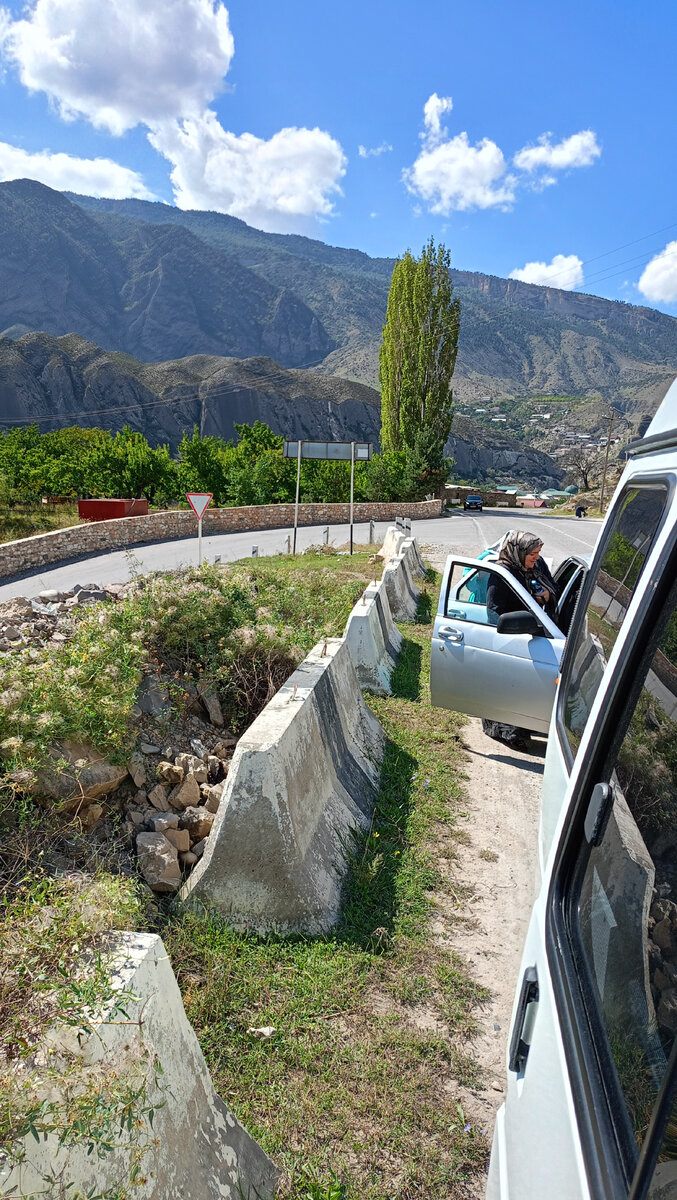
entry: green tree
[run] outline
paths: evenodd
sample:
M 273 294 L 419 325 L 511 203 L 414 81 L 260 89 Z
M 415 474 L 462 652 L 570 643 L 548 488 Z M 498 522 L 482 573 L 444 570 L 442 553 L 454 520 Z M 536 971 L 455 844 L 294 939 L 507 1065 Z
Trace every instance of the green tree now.
M 408 251 L 396 264 L 392 276 L 380 355 L 381 411 L 381 444 L 384 451 L 414 451 L 418 438 L 418 449 L 432 454 L 431 466 L 439 461 L 451 428 L 452 410 L 451 382 L 456 360 L 460 319 L 460 300 L 454 299 L 450 271 L 450 253 L 442 244 L 436 247 L 432 237 L 417 259 Z

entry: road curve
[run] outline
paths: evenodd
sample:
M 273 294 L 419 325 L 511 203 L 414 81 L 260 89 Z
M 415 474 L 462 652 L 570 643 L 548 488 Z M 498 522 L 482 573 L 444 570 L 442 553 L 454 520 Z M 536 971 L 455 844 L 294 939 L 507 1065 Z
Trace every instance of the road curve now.
M 589 551 L 593 548 L 601 522 L 521 510 L 496 509 L 474 514 L 453 511 L 445 517 L 412 522 L 412 532 L 423 546 L 431 546 L 431 561 L 439 562 L 449 552 L 473 555 L 494 541 L 508 528 L 532 528 L 542 534 L 545 545 L 544 553 L 556 563 L 569 554 Z M 0 584 L 0 604 L 20 595 L 34 596 L 40 591 L 50 589 L 67 590 L 77 583 L 95 582 L 101 585 L 126 582 L 135 574 L 197 564 L 197 538 L 186 538 L 94 554 L 18 575 Z M 285 553 L 291 528 L 203 536 L 203 559 L 212 563 L 218 555 L 223 563 L 249 557 L 255 545 L 260 556 Z M 296 537 L 299 551 L 321 543 L 324 526 L 301 527 Z M 329 527 L 329 542 L 338 547 L 346 545 L 349 534 L 348 524 Z M 369 536 L 369 523 L 358 523 L 354 529 L 355 543 L 365 543 Z M 379 544 L 391 522 L 375 522 L 375 540 Z

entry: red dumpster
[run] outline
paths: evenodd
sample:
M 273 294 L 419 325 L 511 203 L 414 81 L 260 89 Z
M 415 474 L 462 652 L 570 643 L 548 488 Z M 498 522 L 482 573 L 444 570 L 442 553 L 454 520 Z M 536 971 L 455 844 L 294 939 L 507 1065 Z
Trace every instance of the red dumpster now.
M 98 521 L 122 517 L 148 515 L 148 501 L 144 499 L 105 499 L 78 500 L 78 507 L 79 520 Z

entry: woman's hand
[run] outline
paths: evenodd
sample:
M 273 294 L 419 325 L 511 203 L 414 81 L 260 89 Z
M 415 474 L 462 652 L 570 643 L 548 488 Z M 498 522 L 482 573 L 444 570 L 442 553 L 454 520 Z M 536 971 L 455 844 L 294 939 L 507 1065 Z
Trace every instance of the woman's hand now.
M 550 598 L 550 594 L 547 588 L 543 587 L 543 589 L 536 595 L 536 599 L 539 604 L 544 607 L 549 602 Z

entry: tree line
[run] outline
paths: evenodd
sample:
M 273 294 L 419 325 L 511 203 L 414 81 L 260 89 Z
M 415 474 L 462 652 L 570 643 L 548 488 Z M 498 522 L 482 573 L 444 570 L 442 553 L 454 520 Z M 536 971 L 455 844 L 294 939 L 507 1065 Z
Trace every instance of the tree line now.
M 126 427 L 116 434 L 97 428 L 71 427 L 42 434 L 36 425 L 8 429 L 0 435 L 0 503 L 34 503 L 45 495 L 76 498 L 103 497 L 146 498 L 150 504 L 161 507 L 185 500 L 186 491 L 212 492 L 216 506 L 259 505 L 295 500 L 297 460 L 283 458 L 283 439 L 258 420 L 252 425 L 236 424 L 237 441 L 201 435 L 196 425 L 190 436 L 185 433 L 174 456 L 167 445 L 152 447 L 143 434 Z M 401 451 L 385 451 L 355 465 L 355 500 L 418 500 L 435 489 L 440 480 L 432 477 L 422 457 Z M 303 502 L 345 502 L 349 497 L 350 463 L 302 460 L 300 494 Z

